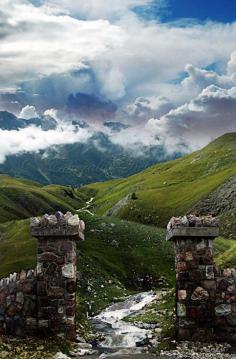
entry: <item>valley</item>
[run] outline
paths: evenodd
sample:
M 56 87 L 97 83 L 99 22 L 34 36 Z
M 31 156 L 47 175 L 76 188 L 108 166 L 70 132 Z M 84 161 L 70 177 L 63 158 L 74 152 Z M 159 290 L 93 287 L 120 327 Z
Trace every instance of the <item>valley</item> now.
M 236 157 L 235 134 L 228 134 L 218 139 L 202 150 L 177 160 L 156 165 L 136 175 L 120 180 L 92 184 L 78 189 L 59 185 L 42 185 L 38 183 L 14 178 L 6 175 L 0 175 L 0 276 L 4 277 L 13 272 L 26 268 L 33 268 L 36 264 L 36 241 L 29 234 L 29 216 L 52 213 L 58 210 L 77 212 L 86 223 L 85 242 L 78 242 L 77 318 L 79 334 L 88 340 L 94 337 L 93 330 L 86 316 L 92 317 L 98 315 L 105 307 L 132 294 L 153 290 L 159 291 L 165 289 L 169 292 L 173 288 L 175 280 L 173 246 L 165 240 L 165 224 L 173 214 L 180 215 L 194 208 L 199 212 L 210 213 L 214 208 L 221 217 L 221 236 L 215 242 L 214 248 L 217 263 L 221 266 L 235 266 L 236 262 L 234 237 L 235 233 L 235 199 L 234 176 L 236 169 L 235 161 Z M 161 325 L 159 340 L 156 350 L 169 348 L 168 340 L 173 330 L 172 318 L 173 312 L 173 303 L 166 298 L 169 308 L 168 326 L 158 314 L 163 308 L 157 304 L 133 319 L 145 323 L 153 323 L 157 317 Z M 128 197 L 124 207 L 120 206 L 114 215 L 106 215 L 123 197 Z M 217 198 L 225 198 L 226 191 L 229 199 L 226 205 L 219 199 L 219 205 L 215 205 Z M 66 351 L 56 344 L 56 349 Z M 191 171 L 186 170 L 191 166 Z M 214 194 L 220 193 L 221 197 Z M 133 321 L 132 315 L 129 320 Z

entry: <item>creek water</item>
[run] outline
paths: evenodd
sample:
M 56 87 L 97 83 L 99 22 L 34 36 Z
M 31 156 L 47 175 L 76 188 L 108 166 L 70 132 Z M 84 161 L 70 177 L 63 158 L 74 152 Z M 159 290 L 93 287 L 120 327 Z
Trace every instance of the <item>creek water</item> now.
M 131 323 L 125 322 L 123 319 L 128 316 L 137 313 L 150 303 L 156 299 L 156 294 L 151 291 L 129 296 L 128 298 L 121 302 L 113 304 L 108 307 L 98 315 L 91 319 L 91 323 L 96 331 L 102 334 L 104 339 L 97 345 L 102 352 L 117 352 L 121 353 L 128 350 L 131 353 L 140 353 L 143 349 L 141 344 L 147 338 L 150 331 L 146 329 L 142 329 Z

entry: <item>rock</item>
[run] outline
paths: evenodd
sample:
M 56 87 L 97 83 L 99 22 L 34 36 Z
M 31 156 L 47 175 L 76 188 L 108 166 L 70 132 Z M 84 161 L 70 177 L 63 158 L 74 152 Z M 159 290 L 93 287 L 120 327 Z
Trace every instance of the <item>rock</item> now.
M 92 345 L 86 342 L 80 342 L 78 345 L 79 349 L 92 349 Z
M 48 218 L 48 224 L 52 225 L 56 225 L 57 223 L 57 219 L 55 215 L 50 215 Z
M 78 335 L 76 337 L 76 341 L 79 343 L 86 343 L 85 339 L 82 337 Z
M 232 310 L 231 305 L 232 304 L 222 304 L 220 305 L 215 308 L 215 312 L 216 316 L 225 316 L 231 313 Z
M 137 348 L 138 347 L 142 347 L 146 346 L 150 344 L 150 342 L 149 338 L 145 338 L 137 342 L 136 343 Z
M 39 218 L 35 217 L 32 217 L 30 220 L 30 226 L 33 227 L 38 227 L 40 225 L 40 221 Z
M 83 220 L 80 220 L 79 225 L 80 231 L 82 231 L 82 233 L 85 229 L 86 228 L 85 223 Z
M 73 214 L 69 211 L 65 213 L 67 214 L 64 215 L 64 217 L 67 222 L 69 218 L 73 217 Z
M 97 354 L 97 351 L 88 349 L 79 349 L 76 353 L 76 355 L 81 356 L 93 355 Z
M 54 359 L 69 359 L 71 358 L 61 352 L 59 352 L 55 354 L 57 355 L 54 356 Z
M 77 214 L 71 217 L 67 220 L 67 224 L 70 226 L 76 226 L 80 225 L 80 220 Z
M 19 304 L 23 305 L 24 301 L 24 296 L 23 292 L 17 292 L 16 297 L 16 302 Z
M 62 268 L 62 273 L 63 277 L 73 279 L 75 276 L 75 268 L 73 264 L 71 263 L 69 264 L 65 264 Z
M 194 291 L 191 297 L 191 300 L 195 301 L 208 300 L 209 296 L 209 294 L 205 289 L 201 287 L 197 287 Z
M 57 219 L 57 221 L 62 221 L 60 220 L 64 217 L 62 212 L 61 211 L 57 211 L 55 214 L 55 215 Z

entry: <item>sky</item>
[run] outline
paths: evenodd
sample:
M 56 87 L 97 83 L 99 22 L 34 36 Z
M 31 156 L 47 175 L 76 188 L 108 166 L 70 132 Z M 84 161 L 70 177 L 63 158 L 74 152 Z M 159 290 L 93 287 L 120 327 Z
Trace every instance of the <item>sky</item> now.
M 130 126 L 116 135 L 108 133 L 112 141 L 130 148 L 138 143 L 145 145 L 163 145 L 168 153 L 179 151 L 191 152 L 226 132 L 236 131 L 236 18 L 236 2 L 232 0 L 112 0 L 0 0 L 0 109 L 11 111 L 16 115 L 27 119 L 49 113 L 56 118 L 63 127 L 73 119 L 85 121 L 90 125 L 89 132 L 103 128 L 104 121 L 116 121 L 124 123 Z M 45 135 L 36 130 L 35 134 L 36 138 L 40 137 L 40 148 L 53 145 L 53 141 L 45 141 Z M 21 130 L 18 134 L 19 141 L 25 142 L 26 131 Z M 1 136 L 9 139 L 9 134 L 3 132 Z M 68 137 L 68 129 L 66 129 L 64 142 Z M 57 129 L 54 137 L 58 139 Z M 14 147 L 22 148 L 21 144 Z

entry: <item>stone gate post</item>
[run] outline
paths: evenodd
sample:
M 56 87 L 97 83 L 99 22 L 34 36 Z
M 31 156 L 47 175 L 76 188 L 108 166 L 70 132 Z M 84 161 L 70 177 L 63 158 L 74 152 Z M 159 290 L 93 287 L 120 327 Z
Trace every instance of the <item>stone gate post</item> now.
M 212 337 L 214 329 L 215 305 L 216 284 L 215 277 L 215 270 L 212 245 L 214 238 L 219 235 L 218 220 L 210 216 L 200 217 L 190 215 L 178 218 L 173 217 L 169 223 L 167 229 L 167 240 L 172 240 L 175 245 L 176 283 L 176 306 L 177 328 L 177 335 L 178 339 L 183 340 L 193 339 L 198 340 L 205 340 Z
M 73 216 L 69 211 L 64 216 L 61 212 L 57 212 L 55 216 L 51 216 L 45 215 L 41 218 L 31 218 L 31 234 L 38 239 L 37 266 L 37 291 L 38 333 L 42 335 L 55 335 L 73 340 L 75 336 L 76 286 L 76 241 L 83 238 L 84 222 L 79 220 L 78 215 Z

